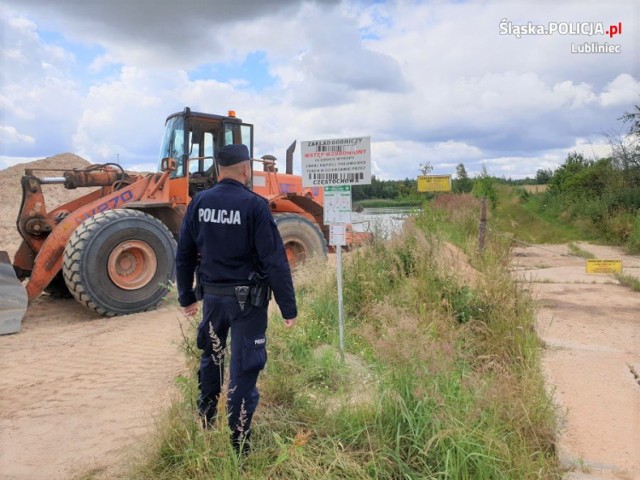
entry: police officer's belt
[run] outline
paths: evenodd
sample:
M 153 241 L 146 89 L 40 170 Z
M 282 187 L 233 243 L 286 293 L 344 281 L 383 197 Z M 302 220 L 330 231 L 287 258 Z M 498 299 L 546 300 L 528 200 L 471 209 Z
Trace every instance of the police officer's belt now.
M 236 286 L 248 286 L 246 285 L 221 285 L 203 284 L 202 288 L 205 294 L 215 295 L 220 296 L 231 296 L 236 297 Z

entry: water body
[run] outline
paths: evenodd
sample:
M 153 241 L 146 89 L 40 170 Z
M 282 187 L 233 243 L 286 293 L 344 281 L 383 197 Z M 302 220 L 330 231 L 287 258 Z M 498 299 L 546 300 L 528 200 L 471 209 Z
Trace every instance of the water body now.
M 414 207 L 394 207 L 392 208 L 364 208 L 362 212 L 352 212 L 352 223 L 354 231 L 367 232 L 371 232 L 384 238 L 389 238 L 392 234 L 400 231 L 405 220 L 411 216 L 418 213 L 421 209 Z

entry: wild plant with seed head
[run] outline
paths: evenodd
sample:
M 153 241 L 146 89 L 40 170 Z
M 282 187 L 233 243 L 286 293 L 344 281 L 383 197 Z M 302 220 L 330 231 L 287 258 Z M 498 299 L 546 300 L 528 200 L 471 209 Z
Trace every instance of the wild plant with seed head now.
M 244 405 L 244 397 L 241 404 L 240 405 L 240 415 L 238 418 L 238 423 L 237 428 L 239 435 L 243 435 L 245 432 L 244 428 L 247 423 L 247 410 Z
M 209 334 L 211 339 L 212 347 L 212 353 L 211 357 L 215 365 L 222 366 L 225 355 L 225 345 L 223 345 L 218 336 L 217 336 L 211 323 L 209 323 Z

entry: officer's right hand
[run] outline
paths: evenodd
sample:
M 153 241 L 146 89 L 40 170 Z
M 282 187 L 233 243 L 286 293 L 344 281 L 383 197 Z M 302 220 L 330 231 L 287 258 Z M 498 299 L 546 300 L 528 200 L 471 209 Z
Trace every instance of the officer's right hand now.
M 284 322 L 285 326 L 288 328 L 292 327 L 295 323 L 296 319 L 296 317 L 295 317 L 291 319 L 285 319 Z
M 198 302 L 196 302 L 188 306 L 182 308 L 184 314 L 189 317 L 191 316 L 195 316 L 197 314 L 198 310 Z

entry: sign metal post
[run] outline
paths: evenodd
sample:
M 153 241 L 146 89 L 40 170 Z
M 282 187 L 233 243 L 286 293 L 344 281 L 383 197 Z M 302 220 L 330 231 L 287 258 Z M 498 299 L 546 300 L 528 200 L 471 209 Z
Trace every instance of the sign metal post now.
M 346 224 L 335 224 L 330 226 L 330 244 L 335 245 L 337 257 L 336 260 L 337 276 L 338 298 L 339 330 L 339 340 L 341 359 L 344 360 L 344 319 L 343 296 L 342 273 L 342 247 L 346 245 Z
M 351 138 L 306 141 L 301 142 L 302 170 L 302 187 L 324 187 L 324 223 L 330 226 L 330 235 L 329 244 L 336 247 L 336 259 L 338 296 L 339 342 L 341 359 L 344 363 L 344 318 L 342 264 L 342 247 L 347 245 L 346 233 L 347 225 L 351 223 L 351 211 L 352 207 L 351 186 L 371 184 L 371 170 L 370 137 L 355 137 Z

